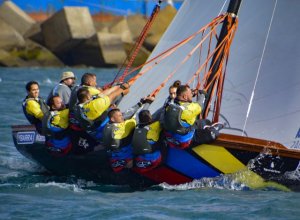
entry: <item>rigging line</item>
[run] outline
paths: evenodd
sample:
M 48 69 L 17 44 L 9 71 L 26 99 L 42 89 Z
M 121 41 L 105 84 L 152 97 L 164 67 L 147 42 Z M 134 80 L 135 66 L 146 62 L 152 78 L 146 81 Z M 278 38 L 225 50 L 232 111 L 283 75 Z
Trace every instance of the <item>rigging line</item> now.
M 227 0 L 226 0 L 223 5 L 221 9 L 222 10 L 220 10 L 218 15 L 220 15 L 222 12 L 227 2 Z
M 148 64 L 153 62 L 160 57 L 164 59 L 164 58 L 168 56 L 175 51 L 180 47 L 185 44 L 187 43 L 200 33 L 203 31 L 207 30 L 206 29 L 214 24 L 214 25 L 218 25 L 223 21 L 226 16 L 224 15 L 220 16 L 216 17 L 218 18 L 213 19 L 213 21 L 206 25 L 196 32 L 170 48 L 166 50 L 149 60 L 145 63 L 135 68 L 128 73 L 128 75 L 140 68 Z M 128 82 L 133 83 L 141 76 L 149 70 L 153 68 L 153 66 L 157 64 L 157 62 L 158 62 L 162 61 L 160 60 L 158 61 L 157 61 L 151 66 L 144 71 L 139 73 L 135 76 L 131 78 Z M 207 35 L 212 32 L 212 30 L 207 34 Z
M 264 55 L 265 51 L 269 36 L 272 24 L 274 17 L 275 12 L 277 5 L 277 1 L 279 0 L 275 0 L 275 2 L 271 18 L 268 30 L 264 44 L 264 45 L 260 61 L 256 76 L 256 77 L 253 89 L 251 95 L 247 111 L 246 117 L 243 128 L 243 132 L 245 132 L 245 128 L 248 120 L 249 115 L 252 105 L 254 96 L 254 92 L 257 84 L 258 78 L 260 74 L 260 71 Z

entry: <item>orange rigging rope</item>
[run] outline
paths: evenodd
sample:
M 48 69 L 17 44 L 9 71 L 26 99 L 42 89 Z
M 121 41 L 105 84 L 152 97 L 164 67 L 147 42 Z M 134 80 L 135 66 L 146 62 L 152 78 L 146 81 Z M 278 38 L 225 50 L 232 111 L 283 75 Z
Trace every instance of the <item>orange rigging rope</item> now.
M 139 77 L 143 75 L 151 69 L 161 61 L 172 54 L 181 47 L 196 37 L 196 36 L 205 31 L 206 31 L 210 26 L 212 30 L 208 33 L 215 33 L 215 30 L 216 26 L 222 23 L 226 16 L 222 15 L 220 15 L 203 27 L 196 32 L 170 48 L 159 54 L 145 63 L 135 68 L 129 72 L 125 75 L 123 76 L 125 77 L 130 74 L 148 64 L 153 64 L 144 69 L 144 71 L 139 73 L 135 76 L 133 77 L 129 80 L 130 84 L 133 84 Z M 203 39 L 196 47 L 191 50 L 193 51 L 188 54 L 194 53 L 196 49 L 200 47 L 203 43 Z M 188 55 L 183 63 L 187 62 L 185 61 L 191 56 L 189 55 Z M 173 76 L 176 71 L 174 73 L 172 74 L 173 73 L 169 74 Z M 208 35 L 204 38 L 206 39 L 209 35 Z M 172 77 L 168 77 L 168 79 L 170 78 Z
M 145 39 L 157 15 L 160 10 L 160 5 L 162 1 L 160 0 L 159 0 L 152 12 L 152 13 L 146 24 L 143 29 L 138 38 L 135 44 L 132 48 L 129 54 L 129 55 L 124 61 L 119 71 L 116 75 L 112 82 L 105 85 L 104 88 L 107 88 L 112 86 L 116 81 L 121 82 L 123 82 L 125 77 L 125 75 L 127 75 L 129 70 L 131 67 Z M 126 67 L 122 76 L 121 75 L 117 81 L 117 79 L 119 74 L 121 70 L 125 64 L 129 56 L 130 58 L 130 59 Z

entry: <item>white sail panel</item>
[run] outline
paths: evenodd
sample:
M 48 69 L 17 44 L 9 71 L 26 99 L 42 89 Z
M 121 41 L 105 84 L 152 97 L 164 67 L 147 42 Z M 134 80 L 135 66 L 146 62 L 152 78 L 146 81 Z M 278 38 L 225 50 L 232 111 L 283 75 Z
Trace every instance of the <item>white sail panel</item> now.
M 211 21 L 219 12 L 225 2 L 219 1 L 210 1 L 185 1 L 165 33 L 149 58 L 149 60 L 176 44 L 197 31 L 203 26 Z M 157 65 L 143 76 L 138 79 L 135 84 L 131 87 L 130 92 L 122 101 L 120 104 L 120 108 L 124 109 L 128 108 L 134 104 L 143 96 L 150 94 L 174 69 L 177 64 L 181 62 L 184 58 L 195 46 L 199 41 L 200 37 L 186 44 L 162 62 Z M 151 106 L 151 110 L 155 110 L 162 106 L 168 95 L 168 88 L 175 80 L 179 79 L 185 84 L 196 70 L 199 57 L 199 54 L 195 54 L 174 76 L 159 93 L 155 101 Z
M 300 38 L 299 21 L 300 2 L 296 0 L 243 0 L 239 13 L 239 26 L 231 47 L 222 103 L 221 113 L 224 118 L 219 120 L 226 120 L 232 129 L 244 129 L 248 136 L 276 141 L 281 143 L 288 147 L 295 147 L 298 140 L 297 134 L 300 126 L 300 102 L 297 95 L 300 89 L 300 46 L 298 42 Z M 198 30 L 218 15 L 225 1 L 215 0 L 186 0 L 178 12 L 176 16 L 149 59 L 154 57 Z M 176 65 L 182 61 L 187 54 L 199 41 L 199 37 L 181 48 L 173 55 L 164 60 L 143 76 L 131 87 L 131 91 L 122 101 L 120 107 L 124 109 L 128 108 L 142 97 L 152 92 L 174 69 Z M 159 94 L 156 100 L 151 107 L 151 111 L 160 108 L 168 95 L 168 87 L 174 80 L 179 79 L 185 84 L 197 70 L 199 57 L 197 52 L 173 77 Z M 225 133 L 244 134 L 240 131 L 223 129 Z M 262 55 L 269 27 L 270 31 L 263 58 Z M 251 92 L 254 94 L 252 104 L 250 105 Z M 275 11 L 271 26 L 270 23 L 275 5 Z M 228 8 L 226 4 L 223 13 Z M 247 118 L 248 108 L 250 113 Z M 261 62 L 260 72 L 258 71 Z
M 278 0 L 276 5 L 276 0 L 244 0 L 239 13 L 239 25 L 237 33 L 232 45 L 229 61 L 221 112 L 229 122 L 232 127 L 242 129 L 245 127 L 248 136 L 276 141 L 281 143 L 288 147 L 298 147 L 294 144 L 298 141 L 296 137 L 300 126 L 300 103 L 298 97 L 300 86 L 300 67 L 299 63 L 300 57 L 300 47 L 298 41 L 300 35 L 300 31 L 297 27 L 300 21 L 299 14 L 300 6 L 300 2 L 296 0 Z M 252 91 L 254 93 L 252 105 L 249 104 Z M 273 20 L 271 22 L 272 13 L 275 8 Z M 258 70 L 261 59 L 262 59 L 260 72 Z M 266 45 L 264 54 L 262 58 L 265 41 Z M 267 41 L 266 40 L 269 27 L 270 31 Z M 249 113 L 247 119 L 247 113 L 249 107 Z M 256 76 L 257 82 L 255 87 Z

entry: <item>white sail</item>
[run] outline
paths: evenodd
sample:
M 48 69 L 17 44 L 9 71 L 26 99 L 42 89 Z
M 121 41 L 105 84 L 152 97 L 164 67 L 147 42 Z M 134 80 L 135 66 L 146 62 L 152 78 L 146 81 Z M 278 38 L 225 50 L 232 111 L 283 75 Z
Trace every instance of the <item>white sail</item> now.
M 298 97 L 300 89 L 300 45 L 298 41 L 300 37 L 299 22 L 300 0 L 243 0 L 239 13 L 239 26 L 232 44 L 227 70 L 221 109 L 221 115 L 225 117 L 230 127 L 243 130 L 244 128 L 247 135 L 251 137 L 260 138 L 279 142 L 290 148 L 298 148 L 300 137 L 299 131 L 300 125 L 300 101 Z M 160 53 L 194 33 L 217 16 L 222 8 L 222 12 L 226 12 L 228 1 L 224 7 L 224 1 L 216 0 L 186 0 L 181 7 L 176 16 L 149 59 Z M 122 101 L 120 107 L 124 110 L 137 102 L 139 98 L 152 92 L 174 69 L 199 41 L 199 37 L 185 45 L 169 57 L 138 79 L 131 88 L 131 92 Z M 151 107 L 152 111 L 161 107 L 168 94 L 168 87 L 174 80 L 179 79 L 185 84 L 191 77 L 198 67 L 199 54 L 195 53 L 192 57 L 175 75 L 166 85 L 159 94 Z M 243 132 L 228 129 L 224 129 L 224 133 L 231 133 L 243 135 Z

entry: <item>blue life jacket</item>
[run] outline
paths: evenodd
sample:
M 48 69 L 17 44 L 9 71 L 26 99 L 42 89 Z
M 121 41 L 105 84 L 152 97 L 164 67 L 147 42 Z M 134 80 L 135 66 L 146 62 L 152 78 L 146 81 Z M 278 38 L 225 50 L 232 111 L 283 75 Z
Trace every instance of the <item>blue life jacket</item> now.
M 55 126 L 51 123 L 53 119 L 57 114 L 55 111 L 52 111 L 46 119 L 45 123 L 43 123 L 43 128 L 45 131 L 47 141 L 46 142 L 48 147 L 55 148 L 62 150 L 63 150 L 70 147 L 71 143 L 71 139 L 68 133 L 68 129 L 66 129 L 59 127 Z

